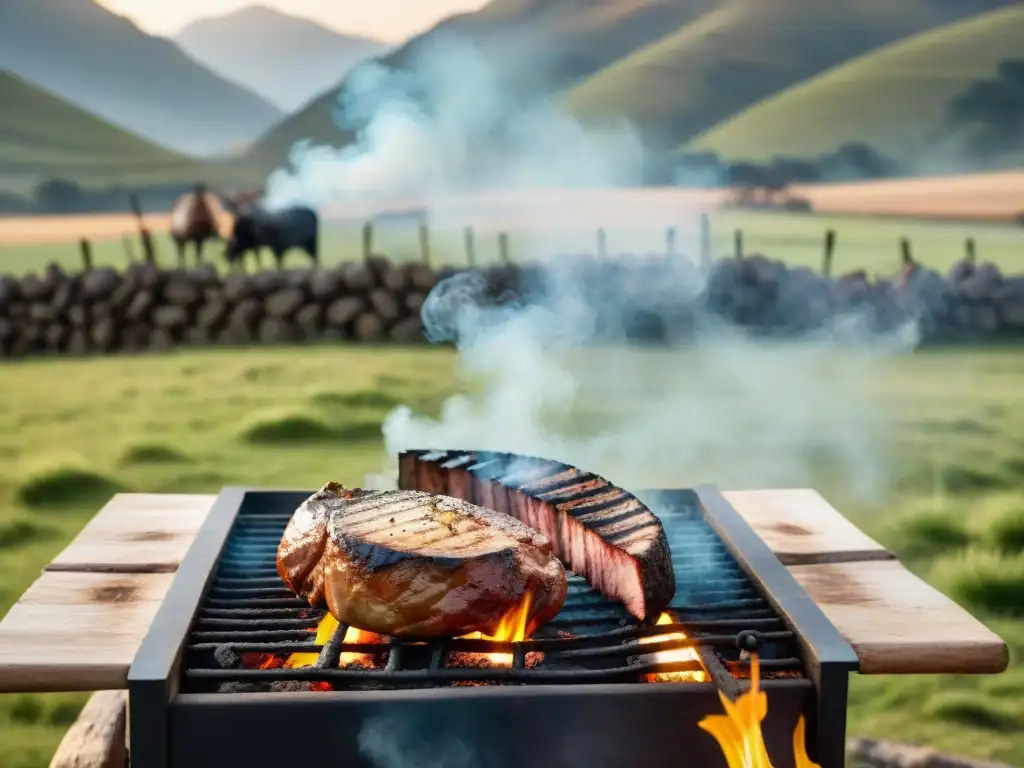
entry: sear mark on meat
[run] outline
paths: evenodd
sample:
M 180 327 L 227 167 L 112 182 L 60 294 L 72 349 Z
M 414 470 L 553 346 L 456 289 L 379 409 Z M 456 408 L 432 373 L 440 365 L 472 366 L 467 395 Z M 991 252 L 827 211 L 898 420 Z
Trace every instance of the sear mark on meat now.
M 282 536 L 277 559 L 278 572 L 287 587 L 316 607 L 323 605 L 341 622 L 379 634 L 405 638 L 455 637 L 477 631 L 493 636 L 503 619 L 529 600 L 528 626 L 532 629 L 552 619 L 561 608 L 567 589 L 566 572 L 543 535 L 512 517 L 450 497 L 416 491 L 379 491 L 347 488 L 329 482 L 297 509 Z
M 449 493 L 509 514 L 543 534 L 551 543 L 552 549 L 565 566 L 586 579 L 590 585 L 609 598 L 620 600 L 631 614 L 641 620 L 654 619 L 667 607 L 676 590 L 668 541 L 660 520 L 637 498 L 603 478 L 559 462 L 510 454 L 436 451 L 407 451 L 399 456 L 399 488 L 445 487 Z M 452 478 L 453 472 L 469 472 L 472 482 Z

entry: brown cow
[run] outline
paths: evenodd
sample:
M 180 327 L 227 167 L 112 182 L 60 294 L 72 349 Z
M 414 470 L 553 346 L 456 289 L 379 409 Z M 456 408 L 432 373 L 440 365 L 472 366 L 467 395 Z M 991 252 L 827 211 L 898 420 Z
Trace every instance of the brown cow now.
M 194 244 L 197 264 L 202 263 L 202 252 L 206 241 L 221 239 L 217 216 L 217 212 L 220 207 L 217 200 L 208 193 L 204 185 L 199 184 L 190 192 L 179 197 L 172 208 L 170 228 L 170 234 L 177 250 L 179 266 L 184 267 L 186 246 L 190 243 Z

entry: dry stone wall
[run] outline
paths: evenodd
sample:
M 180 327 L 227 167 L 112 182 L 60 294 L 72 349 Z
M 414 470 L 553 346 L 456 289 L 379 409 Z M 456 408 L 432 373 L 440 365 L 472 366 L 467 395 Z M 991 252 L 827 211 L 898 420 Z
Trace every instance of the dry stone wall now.
M 39 274 L 0 277 L 0 356 L 10 359 L 43 354 L 81 355 L 168 349 L 180 345 L 282 344 L 332 339 L 371 343 L 416 343 L 425 340 L 419 310 L 438 281 L 455 273 L 454 269 L 433 270 L 419 263 L 397 265 L 380 256 L 323 270 L 297 270 L 221 275 L 211 266 L 171 270 L 138 263 L 121 272 L 107 266 L 72 275 L 52 264 Z M 535 264 L 500 266 L 481 271 L 496 302 L 513 295 L 559 303 L 559 293 L 567 285 L 593 309 L 599 326 L 629 337 L 672 340 L 686 338 L 708 321 L 723 322 L 754 334 L 783 337 L 807 335 L 852 317 L 861 330 L 882 331 L 916 320 L 926 343 L 988 343 L 1024 339 L 1024 276 L 1004 276 L 993 264 L 958 263 L 946 276 L 913 263 L 899 279 L 878 281 L 856 272 L 835 279 L 755 255 L 717 260 L 706 270 L 680 257 L 620 257 L 612 259 L 566 257 L 543 269 Z

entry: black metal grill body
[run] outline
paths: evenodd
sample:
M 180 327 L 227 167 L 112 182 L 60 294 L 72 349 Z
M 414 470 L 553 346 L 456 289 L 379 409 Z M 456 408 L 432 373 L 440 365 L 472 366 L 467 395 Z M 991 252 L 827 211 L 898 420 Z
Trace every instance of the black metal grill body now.
M 129 674 L 132 768 L 266 768 L 297 759 L 364 768 L 419 766 L 510 768 L 539 757 L 552 768 L 619 768 L 623 766 L 725 768 L 724 756 L 714 739 L 696 725 L 706 716 L 723 714 L 719 689 L 732 699 L 747 689 L 748 658 L 739 647 L 753 638 L 760 651 L 762 686 L 770 701 L 764 735 L 775 768 L 792 768 L 792 734 L 801 713 L 808 718 L 808 749 L 823 768 L 843 766 L 848 672 L 856 668 L 856 656 L 776 558 L 714 488 L 641 493 L 663 521 L 673 554 L 678 589 L 669 609 L 676 624 L 641 628 L 619 605 L 606 600 L 572 574 L 564 610 L 526 643 L 462 640 L 429 643 L 345 644 L 343 625 L 325 645 L 316 644 L 313 630 L 322 615 L 284 589 L 274 567 L 277 544 L 288 518 L 309 493 L 224 489 L 187 555 Z M 296 651 L 319 654 L 316 665 L 303 669 L 253 669 L 252 658 L 281 659 Z M 512 653 L 512 667 L 469 667 L 452 663 L 453 653 L 498 652 Z M 644 683 L 644 674 L 695 670 L 705 668 L 712 683 Z M 337 668 L 341 652 L 375 652 L 374 669 Z M 658 662 L 652 653 L 695 646 L 701 661 Z M 296 690 L 312 683 L 329 684 L 334 690 Z M 690 640 L 667 637 L 683 628 Z

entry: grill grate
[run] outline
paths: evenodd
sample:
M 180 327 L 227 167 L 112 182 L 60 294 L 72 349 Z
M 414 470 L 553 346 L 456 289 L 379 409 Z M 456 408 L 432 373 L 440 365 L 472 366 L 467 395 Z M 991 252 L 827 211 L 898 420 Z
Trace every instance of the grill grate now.
M 186 690 L 203 692 L 257 689 L 287 690 L 407 688 L 475 684 L 544 684 L 641 682 L 647 674 L 706 671 L 722 690 L 733 697 L 743 689 L 750 667 L 742 648 L 760 650 L 762 675 L 767 679 L 802 678 L 802 663 L 795 637 L 744 574 L 717 534 L 705 521 L 695 496 L 664 497 L 656 505 L 671 546 L 677 593 L 668 609 L 674 620 L 670 625 L 641 626 L 620 606 L 592 590 L 581 577 L 570 574 L 566 601 L 559 615 L 528 640 L 516 643 L 461 639 L 417 643 L 393 640 L 373 643 L 343 642 L 348 628 L 342 623 L 325 645 L 316 643 L 316 627 L 325 614 L 294 596 L 281 582 L 275 567 L 276 548 L 293 509 L 264 506 L 239 512 L 209 588 L 189 632 L 184 668 Z M 452 654 L 507 653 L 513 657 L 510 667 L 488 666 Z M 694 647 L 701 661 L 664 661 L 653 658 L 657 652 Z M 279 663 L 292 653 L 319 654 L 314 667 L 281 668 Z M 342 653 L 371 654 L 377 663 L 371 668 L 338 664 Z M 688 638 L 669 637 L 684 631 Z M 641 643 L 641 638 L 663 638 Z

